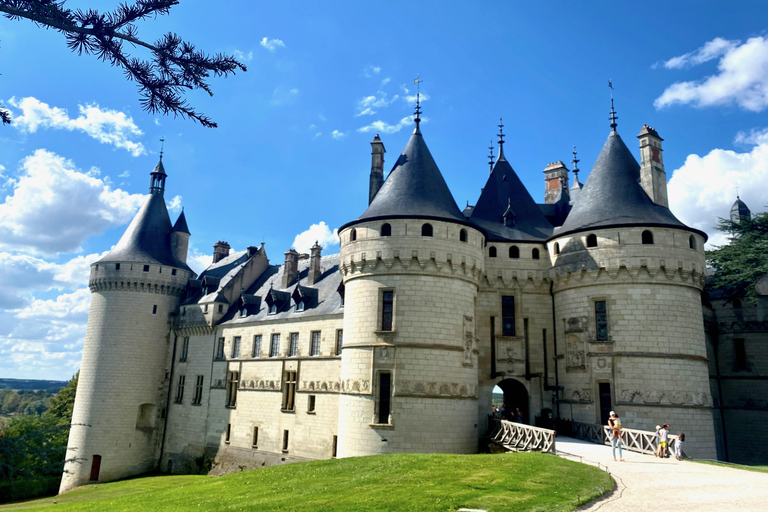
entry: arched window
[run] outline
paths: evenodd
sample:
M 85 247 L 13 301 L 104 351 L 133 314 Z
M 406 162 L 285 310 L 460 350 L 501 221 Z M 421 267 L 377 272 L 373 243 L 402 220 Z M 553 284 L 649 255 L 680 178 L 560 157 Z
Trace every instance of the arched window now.
M 464 229 L 462 229 L 461 228 L 459 237 L 461 242 L 467 242 L 467 231 Z
M 491 246 L 489 249 L 489 257 L 493 258 L 497 257 L 497 250 L 495 246 Z
M 270 306 L 269 313 L 272 314 L 276 314 L 277 312 L 277 307 L 276 303 L 274 303 Z
M 297 304 L 296 310 L 300 312 L 305 310 L 305 304 L 303 300 Z
M 422 236 L 426 236 L 431 237 L 433 236 L 433 229 L 432 225 L 427 223 L 422 225 Z
M 536 260 L 540 259 L 540 252 L 538 248 L 533 248 L 532 251 L 532 259 Z
M 513 258 L 516 259 L 520 257 L 519 248 L 516 246 L 510 246 L 509 251 L 509 258 Z
M 695 250 L 696 248 L 696 241 L 693 235 L 689 236 L 689 246 L 690 248 Z
M 384 223 L 381 228 L 380 235 L 380 236 L 384 237 L 391 236 L 391 225 L 388 223 Z
M 357 236 L 356 231 L 356 229 L 353 228 L 350 233 L 350 241 L 356 241 Z
M 653 234 L 651 231 L 647 230 L 642 232 L 642 244 L 645 245 L 650 245 L 654 244 Z
M 554 254 L 557 255 L 558 255 L 560 251 L 560 247 L 558 242 L 557 241 L 554 245 Z
M 591 234 L 587 236 L 587 246 L 588 248 L 597 247 L 597 238 L 595 234 Z
M 740 299 L 734 299 L 732 302 L 733 308 L 738 309 L 742 308 L 742 303 Z

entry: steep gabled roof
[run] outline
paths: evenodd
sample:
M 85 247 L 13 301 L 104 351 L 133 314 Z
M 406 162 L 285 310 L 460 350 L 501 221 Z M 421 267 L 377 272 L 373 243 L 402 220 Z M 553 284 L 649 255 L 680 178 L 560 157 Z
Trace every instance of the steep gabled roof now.
M 190 234 L 190 232 L 186 220 L 185 215 L 183 209 L 172 229 L 173 232 L 179 232 L 183 233 Z
M 113 249 L 98 262 L 131 262 L 166 265 L 187 270 L 191 270 L 186 264 L 178 260 L 171 249 L 169 235 L 172 228 L 168 212 L 162 194 L 151 194 L 148 198 Z
M 543 241 L 551 236 L 553 228 L 531 196 L 501 151 L 499 157 L 478 200 L 471 213 L 470 221 L 485 230 L 489 241 Z M 514 215 L 511 225 L 504 224 L 504 215 L 509 206 Z
M 367 210 L 357 219 L 342 226 L 340 230 L 363 221 L 393 218 L 420 218 L 441 220 L 463 224 L 468 224 L 467 220 L 459 209 L 417 126 L 405 148 Z
M 626 226 L 661 226 L 679 228 L 698 233 L 706 239 L 706 234 L 687 226 L 677 219 L 669 209 L 653 202 L 639 183 L 640 173 L 640 166 L 616 131 L 612 131 L 607 140 L 572 209 L 561 228 L 556 232 L 556 236 L 598 228 Z

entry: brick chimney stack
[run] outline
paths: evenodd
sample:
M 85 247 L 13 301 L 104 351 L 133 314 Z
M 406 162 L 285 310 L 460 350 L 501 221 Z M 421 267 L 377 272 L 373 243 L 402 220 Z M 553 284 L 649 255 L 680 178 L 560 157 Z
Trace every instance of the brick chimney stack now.
M 285 252 L 285 262 L 281 285 L 281 288 L 285 289 L 292 285 L 298 276 L 298 262 L 299 254 L 295 249 L 290 249 Z
M 565 166 L 562 161 L 552 163 L 548 164 L 544 171 L 545 177 L 545 204 L 554 204 L 560 199 L 562 190 L 568 190 L 569 171 Z
M 386 151 L 378 133 L 371 143 L 372 149 L 372 161 L 370 177 L 369 194 L 369 204 L 371 203 L 381 187 L 384 181 L 383 174 L 384 154 Z
M 666 175 L 663 162 L 662 149 L 662 139 L 654 128 L 644 125 L 638 137 L 641 153 L 641 160 L 640 179 L 641 185 L 653 202 L 661 206 L 668 207 L 667 186 Z
M 214 246 L 213 263 L 217 263 L 219 261 L 225 258 L 229 255 L 231 248 L 227 242 L 223 241 L 218 241 Z
M 320 278 L 322 272 L 321 269 L 321 254 L 322 248 L 317 241 L 311 248 L 310 264 L 307 284 L 312 287 Z

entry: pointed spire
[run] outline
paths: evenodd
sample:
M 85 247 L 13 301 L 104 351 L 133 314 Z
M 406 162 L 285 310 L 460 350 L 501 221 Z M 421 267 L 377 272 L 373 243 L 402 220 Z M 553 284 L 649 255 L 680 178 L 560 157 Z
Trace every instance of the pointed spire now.
M 573 149 L 573 158 L 571 162 L 573 164 L 574 182 L 574 186 L 580 186 L 578 179 L 578 174 L 580 171 L 578 167 L 578 163 L 581 161 L 577 158 L 577 154 L 576 147 L 574 144 Z
M 494 171 L 493 170 L 494 162 L 493 147 L 493 143 L 491 139 L 489 149 L 490 150 L 489 159 L 490 172 Z
M 149 194 L 158 194 L 162 196 L 164 194 L 165 180 L 167 176 L 162 160 L 163 154 L 163 144 L 165 139 L 161 137 L 161 148 L 159 160 L 157 164 L 151 173 Z
M 613 90 L 614 90 L 611 79 L 609 79 L 608 84 L 611 91 L 611 113 L 610 118 L 611 122 L 610 126 L 613 132 L 616 132 L 617 125 L 616 121 L 618 118 L 615 111 L 614 106 Z
M 505 159 L 503 151 L 504 137 L 503 129 L 504 125 L 503 124 L 502 117 L 500 117 L 500 121 L 498 126 L 499 128 L 499 142 L 498 140 L 499 148 L 498 159 L 499 161 L 503 159 Z
M 416 125 L 416 131 L 419 131 L 419 123 L 421 122 L 420 117 L 421 112 L 420 105 L 420 83 L 422 82 L 420 79 L 420 73 L 415 80 L 414 78 L 414 82 L 417 86 L 417 96 L 415 112 L 414 113 L 415 117 L 414 121 Z

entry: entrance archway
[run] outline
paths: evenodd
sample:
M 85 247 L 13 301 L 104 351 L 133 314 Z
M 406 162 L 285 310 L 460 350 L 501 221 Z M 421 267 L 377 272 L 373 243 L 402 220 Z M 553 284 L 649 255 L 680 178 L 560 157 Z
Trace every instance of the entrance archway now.
M 529 407 L 529 396 L 526 388 L 519 380 L 508 378 L 501 381 L 496 384 L 502 390 L 504 397 L 504 403 L 509 414 L 509 419 L 514 419 L 514 412 L 519 408 L 522 414 L 523 423 L 530 424 Z

